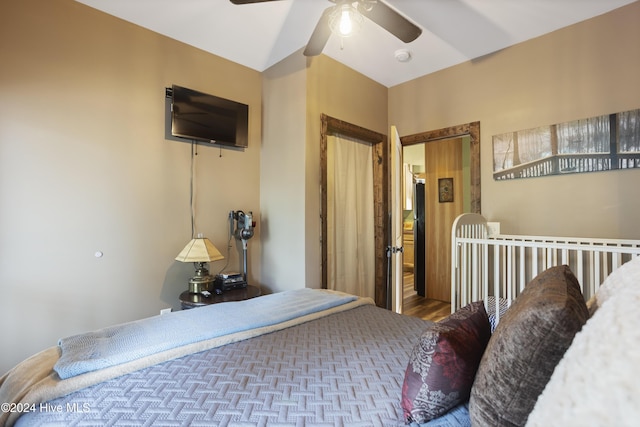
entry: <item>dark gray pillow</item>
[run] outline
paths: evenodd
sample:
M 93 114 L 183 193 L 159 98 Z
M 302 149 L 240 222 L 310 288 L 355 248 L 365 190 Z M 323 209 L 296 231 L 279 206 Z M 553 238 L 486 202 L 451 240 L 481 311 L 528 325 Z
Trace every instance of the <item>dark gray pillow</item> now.
M 567 265 L 548 269 L 532 280 L 514 302 L 499 323 L 487 346 L 476 375 L 471 392 L 469 410 L 473 426 L 524 426 L 540 394 L 549 380 L 556 365 L 572 342 L 574 336 L 586 322 L 589 314 L 577 280 Z

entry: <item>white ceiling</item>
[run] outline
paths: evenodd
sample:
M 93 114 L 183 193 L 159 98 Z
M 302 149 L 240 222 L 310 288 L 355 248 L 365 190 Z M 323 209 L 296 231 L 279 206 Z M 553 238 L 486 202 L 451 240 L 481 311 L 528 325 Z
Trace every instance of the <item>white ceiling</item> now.
M 488 54 L 512 45 L 607 12 L 637 0 L 383 0 L 423 29 L 423 34 L 410 44 L 405 44 L 367 19 L 361 32 L 345 40 L 341 48 L 340 38 L 332 35 L 322 53 L 388 87 Z M 244 5 L 233 5 L 227 0 L 76 0 L 97 9 L 258 71 L 263 71 L 294 53 L 302 55 L 302 51 L 324 9 L 334 4 L 327 0 L 285 0 Z M 412 54 L 412 61 L 402 63 L 395 59 L 394 52 L 399 49 L 409 49 Z

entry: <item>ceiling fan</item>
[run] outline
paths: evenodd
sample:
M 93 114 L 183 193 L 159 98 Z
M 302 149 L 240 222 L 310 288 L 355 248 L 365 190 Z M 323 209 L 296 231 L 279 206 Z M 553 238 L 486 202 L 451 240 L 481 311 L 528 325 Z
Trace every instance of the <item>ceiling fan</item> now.
M 413 41 L 422 33 L 421 29 L 384 3 L 378 0 L 328 0 L 335 4 L 325 10 L 318 22 L 303 53 L 307 56 L 315 56 L 320 54 L 324 48 L 332 32 L 337 31 L 346 36 L 350 20 L 347 24 L 347 28 L 344 27 L 345 14 L 353 13 L 355 17 L 362 16 L 366 17 L 389 32 L 396 37 L 406 43 Z M 280 0 L 230 0 L 232 4 L 239 5 L 267 2 Z

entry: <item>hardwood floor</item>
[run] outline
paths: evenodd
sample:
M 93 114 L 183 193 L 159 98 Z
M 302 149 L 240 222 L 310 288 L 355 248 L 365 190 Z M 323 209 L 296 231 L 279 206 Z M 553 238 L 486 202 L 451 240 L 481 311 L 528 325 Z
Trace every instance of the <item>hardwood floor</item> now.
M 403 279 L 403 314 L 422 318 L 427 320 L 436 321 L 440 321 L 449 315 L 451 307 L 450 303 L 426 298 L 418 296 L 413 287 L 413 274 L 405 272 Z

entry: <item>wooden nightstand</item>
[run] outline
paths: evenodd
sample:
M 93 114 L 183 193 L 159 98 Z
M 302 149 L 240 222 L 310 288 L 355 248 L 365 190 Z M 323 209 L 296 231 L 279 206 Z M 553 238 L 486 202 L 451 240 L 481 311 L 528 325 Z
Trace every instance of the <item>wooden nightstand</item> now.
M 225 291 L 221 294 L 217 294 L 213 292 L 207 297 L 201 294 L 191 293 L 188 290 L 181 293 L 179 298 L 181 302 L 182 309 L 189 309 L 206 305 L 234 301 L 240 301 L 256 297 L 261 295 L 261 291 L 258 286 L 248 285 L 244 288 Z

